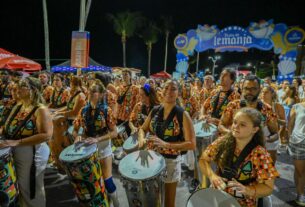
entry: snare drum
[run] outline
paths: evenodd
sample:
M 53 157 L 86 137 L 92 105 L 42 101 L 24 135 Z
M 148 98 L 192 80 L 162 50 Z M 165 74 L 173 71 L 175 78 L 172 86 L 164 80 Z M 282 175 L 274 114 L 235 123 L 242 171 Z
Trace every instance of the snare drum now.
M 166 166 L 165 161 L 162 155 L 153 151 L 149 150 L 140 150 L 131 153 L 127 155 L 123 158 L 119 164 L 119 171 L 122 177 L 123 183 L 124 188 L 125 188 L 129 204 L 130 207 L 139 207 L 143 206 L 148 207 L 161 207 L 163 199 L 162 193 L 163 189 L 163 183 L 160 178 Z
M 108 202 L 104 184 L 102 176 L 102 172 L 100 163 L 98 159 L 98 149 L 96 144 L 90 145 L 84 144 L 83 142 L 79 142 L 64 149 L 60 155 L 59 159 L 65 167 L 66 172 L 69 177 L 75 193 L 80 203 L 92 207 L 109 207 Z
M 212 207 L 240 207 L 240 205 L 236 199 L 234 197 L 227 193 L 223 191 L 211 188 L 206 188 L 208 189 L 202 189 L 195 192 L 189 197 L 187 203 L 186 207 L 199 207 L 203 206 Z
M 0 199 L 0 206 L 10 206 L 10 205 L 14 206 L 14 202 L 15 204 L 17 203 L 18 191 L 17 181 L 15 169 L 13 163 L 13 159 L 12 155 L 11 148 L 2 148 L 4 149 L 0 149 L 0 187 L 1 197 L 3 197 L 3 200 Z
M 200 121 L 195 124 L 194 125 L 195 134 L 196 138 L 196 144 L 199 154 L 201 153 L 202 149 L 206 148 L 208 145 L 212 143 L 217 133 L 217 126 L 216 126 L 213 124 L 208 124 L 206 128 L 205 126 L 206 122 L 202 121 Z
M 130 153 L 136 151 L 138 148 L 138 135 L 136 132 L 134 135 L 133 133 L 130 137 L 129 136 L 126 140 L 123 145 L 123 148 L 126 153 Z
M 68 121 L 64 116 L 58 115 L 53 118 L 53 138 L 49 141 L 49 145 L 51 150 L 51 154 L 56 166 L 57 166 L 58 170 L 62 171 L 63 170 L 63 166 L 62 165 L 59 161 L 59 156 L 62 151 L 67 147 L 72 144 L 73 144 L 73 142 L 67 132 L 69 125 L 68 126 Z

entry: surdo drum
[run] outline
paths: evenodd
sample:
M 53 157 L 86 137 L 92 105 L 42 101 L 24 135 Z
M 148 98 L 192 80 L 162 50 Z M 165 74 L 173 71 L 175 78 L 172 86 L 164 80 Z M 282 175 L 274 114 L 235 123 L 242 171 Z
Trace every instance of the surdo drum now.
M 88 145 L 82 142 L 79 142 L 64 149 L 60 155 L 59 159 L 65 167 L 66 172 L 74 189 L 74 191 L 80 203 L 90 207 L 109 207 L 108 202 L 102 175 L 101 165 L 98 159 L 98 149 L 96 144 Z
M 125 156 L 121 161 L 119 165 L 119 171 L 122 177 L 123 185 L 125 188 L 129 204 L 129 207 L 161 207 L 163 199 L 162 193 L 163 189 L 163 184 L 160 178 L 165 168 L 165 160 L 162 155 L 153 151 L 149 150 L 140 150 L 131 153 Z

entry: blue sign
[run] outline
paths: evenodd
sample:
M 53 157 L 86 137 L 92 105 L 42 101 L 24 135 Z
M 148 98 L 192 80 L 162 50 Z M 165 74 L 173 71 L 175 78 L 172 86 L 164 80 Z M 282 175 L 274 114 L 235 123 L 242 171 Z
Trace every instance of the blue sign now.
M 270 50 L 273 48 L 275 54 L 279 54 L 280 63 L 278 64 L 279 78 L 288 78 L 292 77 L 296 69 L 297 45 L 303 42 L 305 37 L 305 33 L 303 29 L 296 27 L 288 28 L 288 26 L 284 24 L 274 24 L 272 19 L 268 21 L 262 20 L 258 22 L 251 22 L 248 28 L 244 28 L 237 26 L 230 26 L 223 29 L 219 30 L 216 25 L 208 26 L 210 25 L 198 25 L 196 29 L 192 29 L 186 32 L 186 34 L 181 34 L 176 37 L 174 42 L 177 52 L 176 58 L 177 58 L 176 72 L 181 73 L 181 71 L 186 72 L 188 68 L 188 56 L 194 55 L 194 51 L 201 52 L 213 49 L 217 52 L 235 51 L 244 52 L 251 48 L 255 48 L 261 50 Z

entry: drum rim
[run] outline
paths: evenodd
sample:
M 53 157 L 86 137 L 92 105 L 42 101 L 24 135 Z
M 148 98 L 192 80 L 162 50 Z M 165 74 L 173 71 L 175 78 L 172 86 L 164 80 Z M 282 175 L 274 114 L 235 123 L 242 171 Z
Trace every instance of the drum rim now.
M 60 155 L 69 147 L 72 147 L 70 146 L 75 145 L 73 144 L 67 147 L 61 152 L 59 156 L 59 160 L 64 163 L 78 163 L 88 159 L 89 158 L 94 154 L 97 152 L 98 152 L 98 148 L 97 144 L 93 144 L 89 146 L 91 146 L 94 145 L 95 149 L 93 153 L 87 155 L 80 159 L 74 160 L 62 160 Z
M 0 153 L 0 157 L 3 157 L 11 153 L 12 152 L 12 148 L 10 147 L 3 147 L 5 148 L 1 148 L 0 151 L 1 152 L 2 151 L 4 152 L 2 154 Z
M 199 191 L 211 189 L 215 190 L 217 189 L 211 188 L 202 188 L 200 189 L 195 190 L 188 198 L 185 206 L 186 207 L 187 207 L 190 200 L 193 195 Z M 221 191 L 226 194 L 234 198 L 235 197 L 226 192 L 221 190 L 218 191 Z M 239 206 L 235 206 L 237 207 L 241 207 L 240 204 Z M 239 204 L 237 200 L 235 201 Z
M 147 150 L 147 151 L 156 153 L 157 154 L 161 156 L 164 160 L 164 164 L 165 164 L 162 170 L 160 170 L 160 172 L 156 175 L 143 179 L 140 180 L 131 178 L 123 175 L 120 169 L 120 165 L 119 163 L 118 170 L 119 172 L 122 177 L 128 180 L 138 182 L 150 180 L 155 178 L 159 176 L 161 175 L 159 174 L 163 174 L 162 173 L 166 168 L 165 158 L 159 153 L 152 150 Z M 136 150 L 138 151 L 132 152 L 124 157 L 121 161 L 127 156 L 133 154 L 131 153 L 135 153 L 141 150 Z

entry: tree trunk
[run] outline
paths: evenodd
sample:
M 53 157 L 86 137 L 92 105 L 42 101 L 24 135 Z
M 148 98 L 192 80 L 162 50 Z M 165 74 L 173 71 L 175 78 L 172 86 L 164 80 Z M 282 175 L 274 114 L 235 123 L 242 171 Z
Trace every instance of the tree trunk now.
M 148 73 L 148 78 L 150 75 L 150 70 L 151 62 L 151 58 L 152 44 L 150 41 L 147 45 L 148 55 L 148 65 L 147 69 Z
M 87 2 L 85 15 L 84 26 L 84 30 L 86 27 L 86 25 L 88 17 L 90 11 L 91 5 L 92 0 L 88 0 Z
M 196 67 L 196 73 L 198 73 L 199 69 L 199 63 L 200 55 L 199 54 L 201 53 L 197 52 L 197 56 Z
M 51 72 L 50 71 L 50 59 L 49 42 L 49 36 L 48 21 L 47 4 L 46 0 L 44 0 L 42 1 L 43 5 L 43 11 L 44 25 L 44 29 L 45 45 L 45 62 L 47 71 Z
M 166 72 L 167 67 L 167 63 L 168 49 L 168 45 L 169 33 L 167 30 L 166 35 L 166 39 L 165 48 L 165 52 L 164 67 L 164 71 Z
M 126 36 L 124 31 L 122 34 L 122 35 L 121 39 L 123 48 L 123 67 L 126 67 Z

